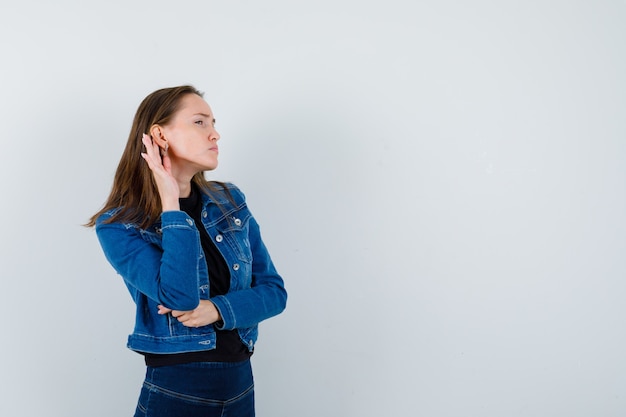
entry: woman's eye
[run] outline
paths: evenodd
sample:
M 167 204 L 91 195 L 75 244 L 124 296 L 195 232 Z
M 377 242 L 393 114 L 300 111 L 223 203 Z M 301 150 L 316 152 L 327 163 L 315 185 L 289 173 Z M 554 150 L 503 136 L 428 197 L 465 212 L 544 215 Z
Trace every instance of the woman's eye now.
M 199 125 L 203 125 L 203 121 L 201 120 L 197 120 L 199 121 L 194 122 Z

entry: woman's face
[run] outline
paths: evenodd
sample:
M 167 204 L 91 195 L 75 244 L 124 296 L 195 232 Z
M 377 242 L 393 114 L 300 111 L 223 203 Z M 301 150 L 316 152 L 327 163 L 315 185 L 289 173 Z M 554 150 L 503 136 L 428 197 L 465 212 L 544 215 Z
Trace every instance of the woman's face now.
M 168 151 L 172 167 L 172 173 L 176 176 L 190 177 L 201 171 L 212 170 L 218 166 L 218 149 L 217 142 L 221 137 L 215 129 L 215 119 L 211 109 L 204 99 L 195 94 L 188 94 L 181 100 L 181 106 L 168 125 L 162 126 L 163 132 L 169 146 Z

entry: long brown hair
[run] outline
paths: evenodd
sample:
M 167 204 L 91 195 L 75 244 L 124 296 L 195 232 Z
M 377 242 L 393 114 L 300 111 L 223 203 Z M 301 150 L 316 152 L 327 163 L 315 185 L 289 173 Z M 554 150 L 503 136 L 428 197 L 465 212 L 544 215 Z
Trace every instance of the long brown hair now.
M 133 223 L 144 229 L 156 221 L 160 216 L 162 209 L 159 193 L 151 171 L 145 161 L 140 157 L 140 153 L 145 151 L 142 141 L 142 135 L 148 132 L 153 125 L 158 124 L 163 126 L 168 124 L 179 109 L 182 99 L 189 94 L 195 94 L 203 98 L 202 93 L 191 85 L 159 89 L 147 96 L 140 104 L 134 118 L 126 146 L 119 163 L 116 171 L 111 191 L 102 209 L 92 216 L 85 226 L 90 227 L 94 226 L 98 217 L 109 210 L 119 208 L 113 216 L 106 220 L 106 223 L 117 222 L 124 222 Z M 193 176 L 191 181 L 203 191 L 209 194 L 213 191 L 217 191 L 214 183 L 206 180 L 203 173 L 199 172 Z

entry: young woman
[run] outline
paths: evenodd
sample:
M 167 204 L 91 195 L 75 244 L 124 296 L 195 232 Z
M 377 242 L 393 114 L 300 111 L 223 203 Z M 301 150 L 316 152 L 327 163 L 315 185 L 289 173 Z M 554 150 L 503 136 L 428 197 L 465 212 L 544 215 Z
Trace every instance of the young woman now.
M 219 135 L 216 130 L 213 112 L 197 90 L 190 85 L 157 90 L 145 98 L 137 110 L 125 149 L 116 172 L 111 192 L 103 208 L 90 219 L 88 226 L 94 226 L 105 256 L 124 281 L 136 305 L 135 327 L 128 340 L 128 347 L 144 355 L 147 371 L 134 416 L 234 416 L 241 417 L 254 416 L 254 392 L 250 360 L 257 337 L 257 323 L 284 311 L 287 297 L 283 281 L 277 272 L 260 235 L 259 226 L 249 211 L 243 193 L 233 185 L 204 180 L 204 172 L 217 168 Z

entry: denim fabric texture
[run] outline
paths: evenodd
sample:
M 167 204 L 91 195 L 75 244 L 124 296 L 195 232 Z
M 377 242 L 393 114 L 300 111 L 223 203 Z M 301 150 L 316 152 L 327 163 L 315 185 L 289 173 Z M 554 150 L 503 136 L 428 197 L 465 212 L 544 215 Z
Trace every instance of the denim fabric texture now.
M 129 223 L 102 223 L 119 209 L 106 212 L 96 220 L 96 233 L 107 259 L 124 281 L 136 305 L 136 318 L 134 330 L 128 340 L 128 348 L 139 352 L 160 353 L 180 353 L 214 349 L 216 343 L 215 324 L 196 328 L 185 327 L 169 314 L 157 315 L 159 303 L 173 310 L 194 310 L 202 299 L 210 299 L 216 306 L 222 317 L 219 329 L 237 329 L 242 342 L 252 351 L 258 335 L 258 323 L 283 311 L 286 305 L 287 295 L 283 281 L 277 271 L 261 238 L 259 226 L 247 206 L 244 194 L 232 184 L 227 184 L 235 204 L 231 203 L 223 190 L 210 197 L 202 193 L 202 222 L 230 269 L 230 289 L 227 294 L 211 297 L 207 265 L 201 245 L 199 233 L 192 218 L 182 211 L 167 211 L 162 213 L 160 219 L 146 230 Z
M 250 417 L 254 417 L 254 387 L 250 360 L 240 362 L 231 363 L 217 362 L 204 362 L 152 368 L 147 368 L 146 377 L 140 395 L 135 413 L 135 417 Z

